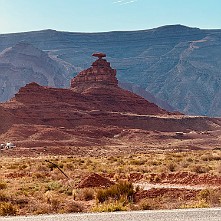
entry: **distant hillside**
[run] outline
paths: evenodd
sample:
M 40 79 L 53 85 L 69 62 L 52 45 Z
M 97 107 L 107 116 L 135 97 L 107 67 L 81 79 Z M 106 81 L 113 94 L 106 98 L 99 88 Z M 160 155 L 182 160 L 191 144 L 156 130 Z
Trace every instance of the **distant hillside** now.
M 173 112 L 177 110 L 173 108 L 173 107 L 166 102 L 162 100 L 157 98 L 143 88 L 139 86 L 132 83 L 129 83 L 119 82 L 119 86 L 122 88 L 132 92 L 144 98 L 150 102 L 156 104 L 160 107 L 168 111 Z
M 52 30 L 12 34 L 8 34 L 0 35 L 0 51 L 10 47 L 19 42 L 24 42 L 29 43 L 42 50 L 48 53 L 49 57 L 60 62 L 64 67 L 68 64 L 75 66 L 73 71 L 68 72 L 70 77 L 74 76 L 78 71 L 89 67 L 92 60 L 89 56 L 95 51 L 101 51 L 107 53 L 113 67 L 117 69 L 118 77 L 120 81 L 134 84 L 145 89 L 159 99 L 165 101 L 180 111 L 186 113 L 194 115 L 198 115 L 221 116 L 221 101 L 220 97 L 221 91 L 221 30 L 203 30 L 196 28 L 191 28 L 180 25 L 173 25 L 156 28 L 151 30 L 120 32 L 94 33 L 78 33 L 60 32 Z M 0 69 L 0 76 L 2 71 Z
M 54 87 L 68 87 L 69 83 L 68 82 L 70 78 L 69 73 L 70 71 L 74 71 L 74 67 L 70 65 L 66 65 L 50 58 L 48 54 L 36 48 L 29 44 L 25 43 L 19 43 L 14 46 L 7 48 L 0 53 L 0 101 L 5 101 L 12 97 L 16 93 L 17 93 L 20 87 L 25 85 L 33 81 L 40 83 L 42 85 L 48 85 Z

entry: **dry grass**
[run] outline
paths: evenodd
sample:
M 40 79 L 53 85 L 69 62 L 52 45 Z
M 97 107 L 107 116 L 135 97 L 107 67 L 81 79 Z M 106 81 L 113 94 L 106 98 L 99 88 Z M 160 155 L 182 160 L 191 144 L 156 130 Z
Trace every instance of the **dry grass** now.
M 165 206 L 163 206 L 162 198 L 160 197 L 155 198 L 153 199 L 154 198 L 145 199 L 141 200 L 138 204 L 137 210 L 152 210 L 165 208 Z
M 103 204 L 98 204 L 93 207 L 92 207 L 91 211 L 94 212 L 108 212 L 123 211 L 127 211 L 128 209 L 129 208 L 125 206 L 123 202 L 117 201 L 108 201 L 110 202 L 101 203 Z
M 89 211 L 105 211 L 138 209 L 145 209 L 166 208 L 166 202 L 170 199 L 159 200 L 159 205 L 157 199 L 153 200 L 147 199 L 135 205 L 133 202 L 122 202 L 122 195 L 115 197 L 106 197 L 112 198 L 110 202 L 105 199 L 102 203 L 96 204 L 95 195 L 98 199 L 98 194 L 100 190 L 94 189 L 76 190 L 77 185 L 85 174 L 89 174 L 94 172 L 116 180 L 127 179 L 131 173 L 141 173 L 144 177 L 148 177 L 152 173 L 164 173 L 185 171 L 200 174 L 208 174 L 221 176 L 221 159 L 219 150 L 211 151 L 199 151 L 172 153 L 150 153 L 146 154 L 104 157 L 80 157 L 62 156 L 48 157 L 44 156 L 36 158 L 13 158 L 1 157 L 0 178 L 0 215 L 23 215 L 28 214 L 59 213 Z M 193 202 L 187 203 L 183 201 L 178 205 L 173 208 L 182 207 L 190 207 L 203 206 L 221 206 L 219 191 L 218 195 L 211 191 L 208 193 L 203 193 Z M 55 167 L 51 164 L 44 161 L 49 160 L 56 164 L 67 174 L 70 179 L 68 179 Z
M 17 211 L 16 207 L 10 203 L 5 202 L 1 202 L 0 205 L 0 215 L 3 216 L 16 215 Z
M 94 199 L 95 197 L 95 190 L 92 188 L 84 188 L 82 189 L 74 189 L 72 192 L 73 195 L 75 200 L 85 201 L 89 201 Z

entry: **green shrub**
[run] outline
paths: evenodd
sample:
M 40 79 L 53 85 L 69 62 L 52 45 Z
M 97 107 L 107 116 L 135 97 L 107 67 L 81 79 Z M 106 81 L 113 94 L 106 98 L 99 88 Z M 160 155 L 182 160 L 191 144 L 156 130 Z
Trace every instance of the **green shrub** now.
M 6 189 L 7 188 L 7 184 L 3 181 L 0 180 L 0 190 Z
M 134 159 L 130 161 L 130 164 L 133 165 L 144 165 L 146 162 L 146 160 Z
M 58 182 L 54 181 L 53 181 L 49 182 L 46 186 L 46 191 L 50 191 L 53 190 L 51 191 L 58 190 L 63 186 Z
M 0 191 L 0 204 L 2 202 L 6 202 L 10 200 L 10 197 L 7 195 L 2 191 Z
M 170 172 L 174 172 L 176 169 L 177 165 L 175 163 L 171 162 L 167 164 L 167 167 Z
M 192 172 L 199 173 L 205 173 L 209 172 L 210 169 L 209 168 L 202 165 L 195 165 L 193 166 L 192 167 Z
M 14 206 L 10 203 L 5 202 L 1 202 L 0 207 L 0 214 L 1 216 L 16 215 L 17 211 L 16 207 Z
M 201 190 L 198 194 L 199 201 L 200 200 L 205 200 L 207 203 L 209 201 L 211 193 L 211 191 L 207 189 L 205 189 Z
M 132 201 L 133 199 L 134 191 L 132 183 L 130 183 L 125 181 L 121 181 L 121 182 L 106 189 L 102 189 L 98 190 L 96 196 L 97 200 L 101 203 L 105 201 L 106 201 L 111 198 L 111 199 L 118 200 L 122 197 L 126 197 L 128 200 Z
M 205 190 L 201 190 L 198 194 L 198 198 L 200 201 L 204 201 L 212 206 L 220 206 L 221 204 L 221 189 L 203 189 Z

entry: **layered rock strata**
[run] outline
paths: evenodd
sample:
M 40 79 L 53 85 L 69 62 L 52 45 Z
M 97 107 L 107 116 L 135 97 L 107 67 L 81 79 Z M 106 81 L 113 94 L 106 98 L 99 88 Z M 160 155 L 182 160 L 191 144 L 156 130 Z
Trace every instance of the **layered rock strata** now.
M 76 77 L 71 80 L 71 87 L 74 91 L 78 92 L 82 92 L 83 91 L 89 87 L 94 87 L 99 86 L 97 87 L 105 86 L 109 86 L 113 87 L 118 85 L 118 81 L 116 77 L 116 70 L 111 68 L 110 63 L 106 61 L 107 60 L 102 58 L 107 56 L 105 55 L 107 54 L 99 53 L 95 53 L 92 55 L 99 58 L 94 62 L 93 63 L 91 67 L 79 73 Z

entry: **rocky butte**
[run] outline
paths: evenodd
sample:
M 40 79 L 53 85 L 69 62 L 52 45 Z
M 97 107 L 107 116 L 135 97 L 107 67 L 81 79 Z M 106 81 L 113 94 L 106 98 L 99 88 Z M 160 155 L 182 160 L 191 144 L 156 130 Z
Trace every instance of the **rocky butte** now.
M 104 59 L 102 58 L 106 57 L 106 54 L 102 53 L 94 53 L 92 56 L 99 58 L 94 62 L 93 61 L 92 67 L 79 73 L 76 77 L 72 79 L 71 83 L 71 87 L 74 91 L 78 92 L 82 92 L 89 87 L 99 87 L 103 86 L 108 87 L 117 87 L 118 85 L 118 81 L 116 77 L 116 70 L 111 68 L 110 63 L 108 62 Z
M 168 112 L 149 102 L 143 98 L 128 91 L 121 89 L 118 85 L 118 81 L 116 77 L 116 70 L 112 68 L 109 62 L 105 59 L 106 55 L 102 53 L 96 53 L 92 55 L 97 58 L 88 69 L 84 70 L 71 80 L 71 87 L 67 89 L 56 88 L 41 86 L 33 82 L 21 88 L 14 98 L 7 102 L 0 104 L 0 118 L 4 119 L 4 123 L 0 125 L 0 140 L 5 141 L 9 140 L 14 142 L 20 151 L 24 148 L 39 147 L 38 152 L 44 147 L 51 147 L 49 152 L 59 154 L 76 153 L 86 154 L 81 150 L 75 150 L 79 147 L 102 147 L 101 152 L 107 147 L 113 146 L 121 148 L 124 147 L 126 152 L 132 147 L 134 152 L 140 150 L 133 146 L 138 144 L 143 152 L 142 146 L 148 147 L 152 143 L 156 142 L 159 147 L 169 141 L 171 148 L 173 141 L 177 146 L 177 141 L 174 137 L 176 131 L 181 131 L 186 133 L 193 132 L 197 134 L 200 131 L 210 130 L 211 131 L 220 129 L 221 121 L 219 119 L 204 117 L 190 117 Z M 197 143 L 199 138 L 202 145 L 202 137 L 196 136 Z M 192 139 L 190 133 L 185 139 Z M 162 144 L 159 144 L 159 140 L 162 140 Z M 114 151 L 119 151 L 115 147 Z M 99 150 L 95 148 L 95 152 Z M 180 145 L 182 145 L 183 138 Z

